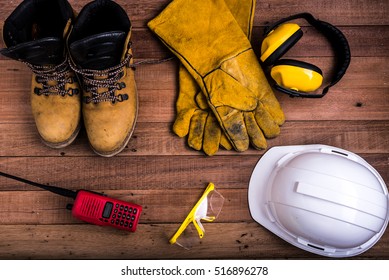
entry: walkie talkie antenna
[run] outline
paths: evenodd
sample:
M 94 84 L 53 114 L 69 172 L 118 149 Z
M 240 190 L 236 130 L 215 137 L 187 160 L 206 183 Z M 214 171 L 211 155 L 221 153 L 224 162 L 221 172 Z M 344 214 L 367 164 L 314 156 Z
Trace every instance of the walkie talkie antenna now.
M 62 196 L 69 197 L 75 199 L 77 194 L 77 192 L 67 189 L 54 186 L 46 185 L 31 181 L 12 175 L 5 173 L 0 171 L 0 175 L 11 179 L 25 183 L 51 192 Z

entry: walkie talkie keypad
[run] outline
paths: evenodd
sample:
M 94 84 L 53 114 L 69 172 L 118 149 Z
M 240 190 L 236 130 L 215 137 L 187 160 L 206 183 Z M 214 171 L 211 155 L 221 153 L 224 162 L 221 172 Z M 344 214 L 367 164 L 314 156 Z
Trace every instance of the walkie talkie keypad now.
M 109 218 L 111 224 L 115 224 L 122 227 L 133 228 L 134 226 L 134 221 L 136 220 L 136 216 L 138 212 L 138 208 L 125 205 L 124 205 L 117 203 L 115 205 L 111 204 L 113 203 L 107 202 L 104 208 L 103 214 L 103 218 Z

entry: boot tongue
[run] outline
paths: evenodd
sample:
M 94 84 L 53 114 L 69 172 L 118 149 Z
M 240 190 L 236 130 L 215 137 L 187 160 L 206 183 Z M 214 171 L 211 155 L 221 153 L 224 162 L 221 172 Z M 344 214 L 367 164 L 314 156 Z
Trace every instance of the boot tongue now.
M 81 39 L 70 44 L 70 53 L 75 63 L 82 68 L 97 70 L 103 70 L 114 66 L 120 63 L 122 56 L 123 49 L 126 37 L 126 33 L 121 31 L 116 31 L 114 32 L 107 32 L 94 35 Z
M 57 65 L 62 62 L 64 58 L 63 53 L 63 40 L 59 38 L 53 37 L 48 37 L 37 40 L 25 42 L 11 47 L 0 50 L 0 53 L 8 57 L 13 59 L 22 61 L 27 62 L 34 65 Z

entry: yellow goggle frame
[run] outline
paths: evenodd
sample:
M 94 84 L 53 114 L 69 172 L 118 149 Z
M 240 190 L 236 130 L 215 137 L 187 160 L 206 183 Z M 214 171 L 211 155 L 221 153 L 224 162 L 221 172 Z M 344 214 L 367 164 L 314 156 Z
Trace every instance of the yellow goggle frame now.
M 215 187 L 213 183 L 209 183 L 207 187 L 201 197 L 194 206 L 185 219 L 176 232 L 171 238 L 169 241 L 170 244 L 175 244 L 179 236 L 183 233 L 190 223 L 194 222 L 193 223 L 198 233 L 200 239 L 204 237 L 204 230 L 199 225 L 196 219 L 196 213 L 200 206 L 211 191 L 215 190 Z M 217 217 L 203 217 L 200 219 L 210 222 L 214 221 Z

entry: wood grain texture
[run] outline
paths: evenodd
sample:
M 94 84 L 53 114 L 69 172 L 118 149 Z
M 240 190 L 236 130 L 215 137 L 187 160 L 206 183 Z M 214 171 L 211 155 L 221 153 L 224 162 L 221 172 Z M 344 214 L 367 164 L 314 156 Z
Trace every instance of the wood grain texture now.
M 72 201 L 68 198 L 60 197 L 44 191 L 3 191 L 0 202 L 6 204 L 3 210 L 0 214 L 0 220 L 1 224 L 8 225 L 17 224 L 19 225 L 28 224 L 32 225 L 37 224 L 43 225 L 58 224 L 79 224 L 84 223 L 72 218 L 70 211 L 66 211 L 66 205 Z M 142 224 L 152 224 L 179 223 L 183 221 L 187 212 L 191 211 L 191 205 L 195 204 L 198 197 L 201 193 L 202 188 L 190 188 L 173 190 L 168 188 L 164 189 L 154 189 L 142 190 L 138 189 L 128 190 L 98 190 L 110 196 L 123 200 L 143 205 L 142 218 L 141 216 Z M 218 189 L 225 199 L 224 210 L 218 218 L 218 222 L 226 222 L 230 223 L 245 222 L 251 222 L 252 220 L 248 210 L 247 197 L 247 192 L 242 188 L 223 188 L 218 186 Z M 175 211 L 171 211 L 171 204 L 174 204 Z M 31 205 L 36 206 L 30 209 Z
M 257 1 L 254 24 L 262 26 L 293 14 L 304 12 L 309 12 L 313 14 L 318 18 L 339 26 L 346 25 L 389 25 L 389 20 L 387 17 L 389 10 L 386 0 L 374 0 L 370 1 L 356 0 L 349 0 L 339 1 L 335 0 L 323 1 L 303 1 L 295 0 L 287 1 L 272 0 L 268 1 Z M 147 22 L 156 16 L 171 0 L 148 0 L 136 1 L 116 0 L 127 12 L 134 27 L 145 27 Z M 21 0 L 10 2 L 2 6 L 0 13 L 0 17 L 3 21 L 10 14 L 21 1 Z M 88 1 L 69 0 L 75 12 L 79 12 Z
M 281 127 L 283 136 L 268 140 L 268 146 L 311 144 L 320 143 L 349 149 L 357 153 L 389 153 L 389 140 L 386 136 L 389 129 L 389 123 L 385 120 L 368 120 L 364 121 L 288 121 Z M 10 157 L 14 156 L 23 157 L 38 157 L 43 154 L 52 157 L 68 157 L 95 156 L 89 146 L 84 130 L 71 146 L 61 149 L 52 149 L 42 144 L 33 123 L 0 124 L 0 130 L 11 132 L 0 136 L 0 140 L 7 149 L 0 150 L 0 157 Z M 179 138 L 172 131 L 170 122 L 163 123 L 138 123 L 133 137 L 125 149 L 118 157 L 151 156 L 155 155 L 164 156 L 184 155 L 191 156 L 201 155 L 203 154 L 187 147 L 186 142 L 187 137 Z M 251 148 L 243 155 L 260 155 L 264 152 Z M 217 155 L 237 155 L 235 151 L 228 151 L 221 148 Z
M 153 156 L 119 157 L 102 161 L 97 157 L 63 157 L 59 159 L 50 157 L 8 157 L 2 160 L 1 169 L 5 172 L 35 180 L 44 184 L 57 185 L 76 190 L 82 188 L 97 190 L 110 189 L 114 190 L 159 189 L 171 190 L 173 195 L 175 190 L 185 188 L 196 188 L 200 194 L 208 182 L 213 182 L 221 188 L 242 188 L 247 189 L 251 174 L 260 156 L 252 155 L 239 156 L 235 154 L 227 156 L 216 156 L 211 158 L 204 156 Z M 377 169 L 385 180 L 389 180 L 388 159 L 388 154 L 361 154 L 365 160 Z M 34 187 L 24 187 L 12 181 L 1 178 L 1 190 L 7 190 L 34 189 Z
M 221 149 L 215 156 L 209 157 L 188 147 L 186 139 L 177 137 L 171 129 L 176 114 L 175 105 L 178 93 L 177 59 L 165 63 L 137 66 L 136 77 L 139 100 L 139 115 L 134 135 L 123 152 L 112 158 L 103 158 L 93 154 L 83 128 L 72 146 L 56 150 L 44 146 L 39 139 L 31 112 L 29 96 L 31 72 L 24 64 L 0 56 L 0 170 L 38 182 L 76 190 L 82 188 L 105 193 L 110 196 L 143 205 L 143 211 L 137 232 L 131 234 L 108 228 L 89 225 L 74 219 L 65 207 L 70 200 L 0 176 L 0 259 L 272 259 L 321 259 L 324 258 L 301 250 L 287 243 L 253 221 L 248 208 L 247 190 L 253 168 L 266 151 L 251 149 L 243 153 Z M 288 0 L 257 1 L 252 40 L 253 49 L 259 54 L 264 26 L 288 15 L 306 11 L 337 26 L 349 40 L 352 57 L 350 66 L 345 76 L 323 99 L 313 100 L 294 98 L 275 92 L 287 118 L 279 137 L 267 140 L 269 148 L 282 145 L 325 144 L 349 150 L 360 155 L 377 170 L 388 186 L 389 182 L 389 35 L 389 2 L 385 0 L 306 1 Z M 189 251 L 167 244 L 169 239 L 203 191 L 208 182 L 213 182 L 226 199 L 223 209 L 216 222 L 205 224 L 205 238 Z M 171 0 L 117 0 L 129 14 L 133 25 L 133 48 L 136 61 L 170 57 L 171 53 L 148 29 L 146 24 L 168 4 Z M 316 30 L 300 20 L 304 33 L 303 38 L 284 56 L 313 63 L 322 69 L 327 82 L 333 69 L 333 53 L 329 44 Z M 389 259 L 389 233 L 388 229 L 375 246 L 353 259 Z M 0 1 L 0 37 L 5 19 L 21 1 Z M 71 1 L 73 8 L 78 12 L 88 1 Z M 1 40 L 0 48 L 5 46 Z
M 388 86 L 389 74 L 386 68 L 389 63 L 389 57 L 353 57 L 350 67 L 343 79 L 334 87 L 330 91 L 324 99 L 292 99 L 285 95 L 276 94 L 284 110 L 287 120 L 389 120 L 389 91 Z M 177 78 L 177 62 L 167 62 L 155 65 L 140 66 L 136 72 L 136 79 L 140 104 L 138 122 L 173 122 L 175 115 L 175 103 L 177 96 L 178 83 Z M 2 78 L 4 82 L 4 87 L 0 88 L 0 123 L 20 123 L 33 122 L 29 99 L 30 83 L 30 73 L 27 67 L 17 61 L 0 61 L 0 65 L 4 71 Z M 309 57 L 304 60 L 321 67 L 324 73 L 331 73 L 331 59 Z M 324 77 L 329 78 L 330 74 Z M 320 111 L 315 109 L 320 107 Z
M 2 249 L 0 253 L 0 259 L 117 259 L 207 259 L 211 258 L 218 259 L 323 259 L 323 257 L 307 253 L 294 247 L 272 234 L 255 222 L 238 222 L 234 223 L 215 223 L 205 224 L 206 234 L 201 242 L 189 251 L 177 246 L 173 246 L 168 243 L 169 238 L 180 224 L 154 224 L 140 225 L 137 234 L 128 234 L 108 228 L 101 228 L 90 225 L 6 225 L 2 226 Z M 354 259 L 377 259 L 387 258 L 387 253 L 389 249 L 389 234 L 386 233 L 381 239 L 379 244 Z M 227 257 L 225 251 L 229 252 Z
M 373 26 L 345 26 L 339 27 L 340 29 L 348 39 L 353 57 L 386 57 L 389 50 L 389 25 L 377 26 Z M 168 50 L 155 36 L 150 30 L 145 27 L 134 28 L 132 39 L 135 59 L 159 59 L 171 56 L 171 54 Z M 299 40 L 298 44 L 288 52 L 288 55 L 299 57 L 304 57 L 308 55 L 314 57 L 324 57 L 332 55 L 331 47 L 323 35 L 319 33 L 311 26 L 303 26 L 302 28 L 304 33 L 303 37 Z M 251 41 L 254 49 L 259 52 L 262 43 L 264 26 L 254 26 L 253 33 Z M 2 30 L 3 22 L 0 21 L 0 35 L 2 39 Z M 5 47 L 4 42 L 0 39 L 0 47 Z M 7 58 L 1 56 L 0 61 Z

